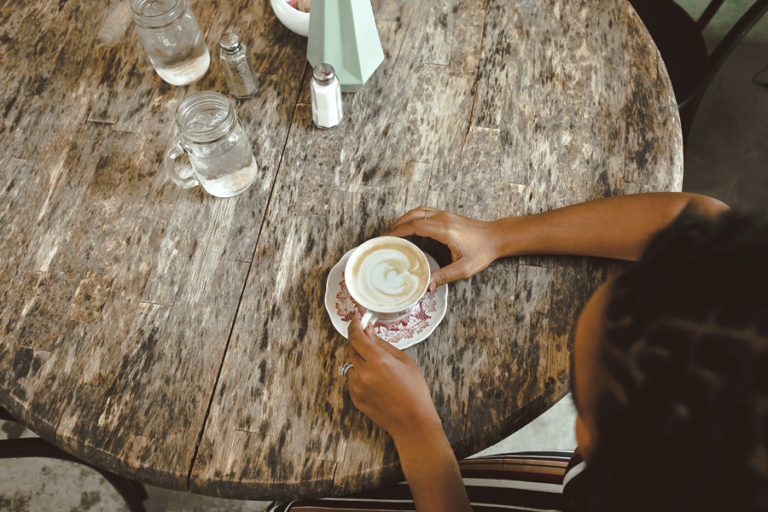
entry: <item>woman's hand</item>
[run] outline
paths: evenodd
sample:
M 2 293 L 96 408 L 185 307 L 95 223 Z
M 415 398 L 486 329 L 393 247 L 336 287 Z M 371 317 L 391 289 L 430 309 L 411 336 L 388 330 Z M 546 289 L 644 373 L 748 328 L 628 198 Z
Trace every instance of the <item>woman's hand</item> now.
M 390 433 L 395 443 L 402 468 L 411 489 L 417 512 L 472 512 L 462 481 L 457 461 L 430 396 L 426 382 L 418 367 L 410 357 L 379 338 L 369 329 L 363 332 L 359 320 L 355 319 L 349 325 L 349 355 L 354 366 L 347 373 L 349 392 L 356 407 Z
M 388 432 L 396 442 L 404 437 L 435 431 L 442 433 L 442 425 L 433 403 L 425 380 L 419 368 L 409 356 L 375 335 L 370 327 L 363 332 L 359 319 L 354 319 L 350 324 L 348 329 L 350 345 L 348 349 L 350 360 L 354 366 L 347 373 L 349 393 L 355 406 Z
M 434 293 L 435 287 L 457 280 L 469 277 L 483 270 L 499 256 L 499 242 L 494 223 L 482 221 L 443 211 L 426 207 L 420 207 L 410 211 L 397 220 L 387 235 L 405 237 L 412 235 L 432 238 L 448 246 L 452 256 L 452 263 L 432 273 L 430 284 L 430 288 Z

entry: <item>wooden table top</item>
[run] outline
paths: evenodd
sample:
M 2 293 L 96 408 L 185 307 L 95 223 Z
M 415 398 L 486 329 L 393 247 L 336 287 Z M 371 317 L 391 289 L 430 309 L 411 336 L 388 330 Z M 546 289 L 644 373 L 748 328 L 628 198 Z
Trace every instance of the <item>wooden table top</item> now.
M 373 0 L 386 60 L 358 94 L 344 96 L 345 122 L 330 131 L 312 127 L 305 39 L 292 34 L 275 19 L 266 0 L 191 1 L 213 57 L 211 69 L 201 81 L 187 88 L 167 86 L 153 71 L 131 21 L 128 2 L 34 0 L 0 5 L 0 306 L 0 403 L 43 437 L 75 455 L 123 476 L 176 489 L 241 498 L 270 498 L 349 493 L 400 477 L 395 448 L 386 434 L 355 409 L 335 368 L 346 360 L 344 339 L 335 332 L 322 304 L 327 273 L 347 250 L 380 233 L 408 209 L 424 204 L 486 219 L 539 212 L 594 198 L 644 191 L 681 190 L 682 141 L 673 91 L 658 52 L 628 2 L 537 0 L 444 0 L 440 2 Z M 422 368 L 457 456 L 467 456 L 517 429 L 566 394 L 570 341 L 578 310 L 613 265 L 605 261 L 562 257 L 507 258 L 473 278 L 451 285 L 448 315 L 429 339 L 407 351 Z M 170 135 L 176 105 L 189 93 L 208 89 L 227 91 L 216 57 L 217 41 L 227 29 L 242 34 L 260 79 L 259 93 L 236 107 L 254 146 L 260 177 L 239 198 L 221 199 L 175 187 L 161 171 L 161 156 Z

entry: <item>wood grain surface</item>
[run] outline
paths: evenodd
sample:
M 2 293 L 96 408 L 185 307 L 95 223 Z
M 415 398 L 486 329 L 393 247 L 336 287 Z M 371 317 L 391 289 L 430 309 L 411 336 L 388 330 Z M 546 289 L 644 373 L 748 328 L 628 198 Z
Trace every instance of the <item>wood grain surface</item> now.
M 644 27 L 625 0 L 444 0 L 428 2 L 372 1 L 386 60 L 358 94 L 344 96 L 344 123 L 333 130 L 318 130 L 312 125 L 305 40 L 289 32 L 273 16 L 267 0 L 190 1 L 214 58 L 204 79 L 186 88 L 168 86 L 154 73 L 134 29 L 127 0 L 0 2 L 0 403 L 41 436 L 84 459 L 123 476 L 166 487 L 239 498 L 282 498 L 350 493 L 400 478 L 396 453 L 389 437 L 355 409 L 335 368 L 345 361 L 345 340 L 335 332 L 322 305 L 327 272 L 347 250 L 383 231 L 406 210 L 423 204 L 485 219 L 534 213 L 590 199 L 646 191 L 682 189 L 682 142 L 675 101 L 664 66 Z M 617 264 L 593 259 L 533 256 L 500 260 L 480 275 L 452 285 L 448 315 L 427 341 L 408 350 L 423 371 L 458 457 L 493 444 L 550 406 L 567 391 L 569 350 L 575 319 L 586 298 Z M 227 200 L 176 188 L 160 170 L 177 103 L 192 91 L 227 89 L 216 58 L 218 39 L 228 29 L 242 35 L 261 83 L 257 96 L 236 105 L 253 145 L 260 177 L 244 194 Z

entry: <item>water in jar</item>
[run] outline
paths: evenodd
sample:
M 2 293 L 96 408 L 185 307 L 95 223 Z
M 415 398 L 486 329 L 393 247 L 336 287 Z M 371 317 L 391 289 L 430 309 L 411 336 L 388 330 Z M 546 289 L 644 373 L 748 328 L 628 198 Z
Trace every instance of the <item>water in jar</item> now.
M 168 59 L 154 59 L 150 53 L 150 59 L 158 75 L 165 81 L 173 85 L 186 85 L 196 81 L 202 77 L 206 72 L 210 63 L 210 56 L 207 49 L 204 45 L 201 47 L 194 47 L 193 50 L 186 55 L 174 56 Z
M 206 72 L 210 64 L 210 56 L 204 41 L 203 35 L 192 12 L 184 2 L 179 0 L 133 0 L 134 16 L 137 21 L 137 29 L 152 65 L 161 78 L 172 85 L 187 85 L 201 78 Z
M 236 126 L 220 139 L 206 144 L 196 144 L 187 148 L 188 156 L 196 172 L 197 177 L 201 184 L 210 194 L 220 197 L 230 197 L 238 194 L 247 188 L 256 178 L 257 167 L 248 138 L 239 122 Z M 196 131 L 202 131 L 210 127 L 221 124 L 226 117 L 227 113 L 221 110 L 212 111 L 208 110 L 200 113 L 188 123 L 187 128 Z

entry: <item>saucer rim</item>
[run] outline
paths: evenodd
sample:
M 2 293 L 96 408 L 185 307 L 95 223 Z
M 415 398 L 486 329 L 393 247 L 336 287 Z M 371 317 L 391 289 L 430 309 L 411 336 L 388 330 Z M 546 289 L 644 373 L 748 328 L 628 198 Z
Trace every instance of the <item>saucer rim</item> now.
M 448 306 L 448 283 L 438 288 L 436 294 L 444 291 L 445 295 L 445 307 L 438 309 L 439 317 L 434 317 L 436 320 L 433 325 L 412 339 L 407 338 L 397 343 L 390 343 L 390 345 L 400 350 L 403 350 L 426 340 L 443 321 L 447 312 Z M 334 321 L 333 314 L 330 308 L 336 304 L 329 304 L 331 277 L 335 269 L 345 262 L 345 261 L 356 248 L 353 248 L 343 254 L 339 260 L 332 266 L 327 275 L 324 301 L 324 305 L 330 321 L 337 332 L 346 339 L 348 339 L 348 335 L 341 332 Z M 430 265 L 431 270 L 433 262 L 436 269 L 440 267 L 436 260 L 429 254 L 424 252 Z M 340 321 L 348 326 L 349 322 Z

